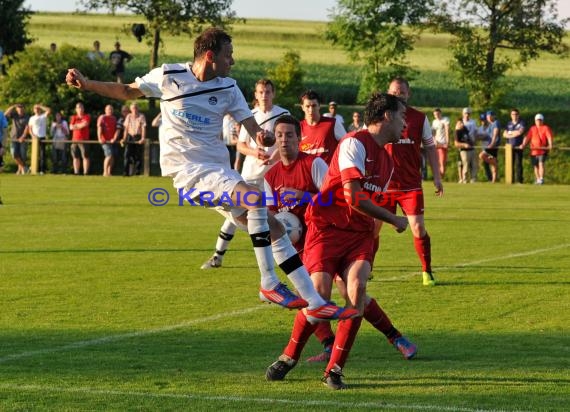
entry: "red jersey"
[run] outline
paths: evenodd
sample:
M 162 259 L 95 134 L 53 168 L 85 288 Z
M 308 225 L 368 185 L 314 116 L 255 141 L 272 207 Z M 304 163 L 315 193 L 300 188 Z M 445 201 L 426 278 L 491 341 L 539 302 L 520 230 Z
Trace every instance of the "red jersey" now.
M 334 131 L 336 119 L 321 116 L 319 122 L 315 125 L 309 125 L 305 119 L 300 122 L 302 139 L 299 146 L 299 150 L 306 153 L 313 154 L 322 158 L 329 165 L 338 144 Z
M 98 122 L 102 129 L 102 136 L 104 143 L 110 142 L 114 138 L 117 128 L 117 121 L 116 117 L 112 115 L 108 116 L 107 115 L 103 115 L 99 117 Z
M 540 126 L 534 125 L 528 131 L 527 137 L 530 141 L 531 156 L 538 156 L 543 155 L 549 151 L 546 149 L 549 145 L 549 137 L 551 141 L 553 139 L 551 127 L 544 125 Z
M 323 160 L 316 156 L 300 152 L 295 162 L 289 165 L 285 165 L 281 162 L 278 162 L 267 171 L 264 177 L 265 181 L 265 193 L 269 210 L 276 212 L 287 211 L 296 215 L 302 224 L 303 228 L 303 234 L 301 238 L 295 245 L 303 246 L 305 236 L 307 229 L 304 216 L 308 205 L 313 201 L 311 194 L 315 194 L 319 192 L 319 188 L 326 172 L 327 167 Z M 284 194 L 280 195 L 279 190 L 284 187 L 293 188 L 301 191 L 305 193 L 301 199 L 297 199 L 289 200 Z
M 386 150 L 391 154 L 394 164 L 394 173 L 390 185 L 389 190 L 394 191 L 402 191 L 417 190 L 422 188 L 421 181 L 421 149 L 422 141 L 429 137 L 431 140 L 430 144 L 434 144 L 431 135 L 431 128 L 428 122 L 429 135 L 424 129 L 427 119 L 425 114 L 412 107 L 408 106 L 406 110 L 406 126 L 402 132 L 402 136 L 398 142 L 386 146 Z
M 76 115 L 72 115 L 70 121 L 70 125 L 74 125 L 85 121 L 87 122 L 87 126 L 80 129 L 76 129 L 72 130 L 72 140 L 75 141 L 89 140 L 89 133 L 90 115 L 84 113 L 82 116 Z
M 319 230 L 331 226 L 341 229 L 357 232 L 372 232 L 374 227 L 374 219 L 359 212 L 350 207 L 344 196 L 343 184 L 348 182 L 357 180 L 361 184 L 363 193 L 378 204 L 382 204 L 383 194 L 387 189 L 394 170 L 394 164 L 388 152 L 377 144 L 367 130 L 350 133 L 343 138 L 333 156 L 328 172 L 322 185 L 318 200 L 309 205 L 305 216 L 306 220 L 312 222 Z

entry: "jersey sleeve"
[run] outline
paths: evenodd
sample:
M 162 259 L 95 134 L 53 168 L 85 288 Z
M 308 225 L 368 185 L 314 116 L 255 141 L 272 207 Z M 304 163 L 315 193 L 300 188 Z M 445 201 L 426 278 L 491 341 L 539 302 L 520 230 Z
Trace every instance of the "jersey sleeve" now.
M 424 116 L 424 122 L 422 132 L 422 145 L 425 147 L 432 146 L 436 145 L 435 144 L 432 134 L 432 130 L 428 120 L 427 116 Z
M 342 123 L 335 119 L 334 133 L 335 135 L 336 140 L 339 141 L 345 134 L 346 136 L 346 131 Z
M 135 78 L 135 81 L 139 88 L 142 93 L 147 97 L 162 98 L 162 92 L 161 87 L 163 76 L 163 67 L 159 67 L 152 70 L 144 76 Z
M 351 181 L 361 179 L 365 174 L 366 151 L 362 143 L 358 139 L 352 138 L 347 138 L 342 141 L 337 150 L 339 151 L 338 156 L 338 161 L 342 184 Z
M 236 83 L 235 85 L 231 103 L 228 109 L 228 111 L 237 122 L 242 123 L 246 119 L 253 116 L 251 111 L 247 103 L 243 94 Z
M 313 161 L 311 169 L 311 174 L 313 182 L 318 189 L 319 187 L 319 191 L 321 187 L 328 170 L 328 166 L 324 160 L 320 157 L 316 157 Z

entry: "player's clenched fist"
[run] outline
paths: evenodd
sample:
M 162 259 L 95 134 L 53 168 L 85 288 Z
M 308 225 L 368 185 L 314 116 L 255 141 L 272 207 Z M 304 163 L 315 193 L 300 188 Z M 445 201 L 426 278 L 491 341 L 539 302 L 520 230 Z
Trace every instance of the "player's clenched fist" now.
M 70 86 L 78 88 L 84 88 L 86 81 L 86 80 L 82 73 L 78 70 L 74 68 L 70 69 L 68 69 L 68 72 L 66 76 L 66 83 Z
M 395 230 L 399 233 L 401 233 L 405 231 L 407 229 L 408 225 L 408 221 L 407 217 L 401 216 L 397 216 L 396 218 L 396 222 L 394 225 Z
M 270 147 L 274 145 L 276 140 L 275 135 L 270 131 L 266 131 L 265 130 L 257 132 L 256 139 L 256 143 L 261 146 L 268 147 Z

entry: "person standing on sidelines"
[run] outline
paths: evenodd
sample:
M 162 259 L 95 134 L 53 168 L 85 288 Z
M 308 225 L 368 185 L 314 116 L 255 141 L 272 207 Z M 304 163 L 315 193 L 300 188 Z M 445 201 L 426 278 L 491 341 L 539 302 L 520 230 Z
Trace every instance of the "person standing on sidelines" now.
M 7 119 L 2 111 L 0 109 L 0 172 L 2 171 L 4 164 L 4 158 L 3 160 L 4 151 L 3 140 L 5 131 L 8 126 L 8 122 Z M 0 54 L 0 59 L 1 57 L 1 52 Z
M 337 108 L 337 104 L 335 101 L 333 101 L 329 102 L 329 104 L 328 109 L 329 107 L 329 111 L 328 113 L 324 113 L 323 116 L 326 117 L 334 118 L 338 121 L 337 122 L 344 126 L 344 118 L 338 113 Z
M 507 124 L 502 136 L 505 138 L 508 144 L 512 145 L 512 164 L 513 172 L 512 181 L 523 184 L 523 153 L 522 149 L 519 149 L 524 139 L 524 134 L 526 130 L 525 122 L 521 119 L 519 109 L 513 108 L 510 113 L 511 119 Z
M 300 150 L 307 153 L 316 155 L 323 158 L 327 164 L 329 164 L 340 139 L 346 134 L 346 131 L 341 123 L 334 118 L 320 115 L 320 97 L 314 90 L 307 90 L 301 97 L 301 108 L 305 114 L 304 118 L 301 122 L 301 128 L 302 138 L 300 146 Z
M 553 134 L 551 128 L 547 125 L 544 124 L 544 116 L 539 113 L 534 116 L 535 123 L 529 130 L 522 143 L 518 148 L 522 151 L 528 143 L 530 146 L 531 161 L 533 166 L 535 177 L 535 184 L 541 185 L 544 184 L 544 176 L 545 170 L 544 165 L 546 161 L 548 154 L 553 149 Z
M 438 158 L 440 175 L 442 179 L 445 174 L 448 155 L 450 121 L 448 117 L 444 117 L 440 108 L 436 108 L 433 113 L 434 119 L 431 126 L 434 140 L 435 141 Z
M 394 214 L 398 204 L 407 217 L 414 240 L 414 246 L 422 265 L 423 286 L 434 286 L 436 282 L 432 272 L 431 261 L 431 239 L 425 227 L 424 214 L 424 198 L 422 186 L 421 165 L 421 146 L 423 146 L 433 174 L 433 183 L 435 187 L 437 196 L 443 196 L 443 187 L 439 171 L 437 154 L 429 122 L 425 114 L 408 105 L 406 111 L 406 126 L 400 139 L 392 145 L 388 145 L 386 150 L 390 153 L 394 162 L 394 174 L 390 183 L 389 192 L 392 200 L 385 206 Z M 388 93 L 399 97 L 407 103 L 411 94 L 408 81 L 398 76 L 389 83 Z
M 83 164 L 83 174 L 88 176 L 90 165 L 90 149 L 86 143 L 80 143 L 89 140 L 91 116 L 85 112 L 84 104 L 79 101 L 76 105 L 76 114 L 71 116 L 70 121 L 70 130 L 72 134 L 71 155 L 72 154 L 74 174 L 79 176 L 81 168 L 81 164 Z
M 478 126 L 475 121 L 471 118 L 472 110 L 468 106 L 462 109 L 462 121 L 463 125 L 467 130 L 469 134 L 468 142 L 472 147 L 472 151 L 460 152 L 460 161 L 458 161 L 458 174 L 460 177 L 459 183 L 467 183 L 467 174 L 463 172 L 468 169 L 470 176 L 470 182 L 474 184 L 477 180 L 478 166 L 478 161 L 474 147 L 477 137 Z M 463 161 L 467 162 L 467 164 L 463 166 Z M 464 178 L 462 182 L 461 175 Z
M 97 123 L 97 135 L 104 154 L 103 176 L 107 177 L 111 176 L 114 163 L 114 158 L 116 155 L 116 143 L 119 136 L 119 130 L 117 127 L 117 119 L 113 114 L 113 106 L 109 104 L 105 106 L 105 113 L 99 116 Z
M 374 255 L 374 225 L 375 218 L 392 224 L 398 232 L 402 232 L 408 227 L 408 220 L 390 212 L 382 206 L 386 200 L 384 196 L 394 170 L 393 162 L 385 146 L 398 140 L 404 127 L 405 104 L 398 97 L 385 93 L 375 93 L 369 100 L 365 109 L 365 123 L 368 129 L 344 136 L 335 152 L 320 193 L 324 199 L 333 198 L 331 202 L 312 202 L 308 207 L 306 214 L 308 230 L 305 243 L 304 259 L 311 274 L 311 278 L 320 294 L 326 298 L 330 298 L 334 276 L 338 273 L 346 285 L 347 306 L 358 310 L 359 317 L 339 321 L 331 357 L 325 369 L 323 381 L 329 388 L 337 390 L 347 388 L 342 379 L 342 371 L 359 329 L 366 304 L 366 287 Z M 283 380 L 288 372 L 295 366 L 308 339 L 317 327 L 309 316 L 299 310 L 295 318 L 291 337 L 281 356 L 266 369 L 266 379 L 272 381 Z
M 28 173 L 29 169 L 26 165 L 27 157 L 27 146 L 26 137 L 28 133 L 29 125 L 28 127 L 29 117 L 26 113 L 23 104 L 16 104 L 6 108 L 5 117 L 11 121 L 10 136 L 11 144 L 10 148 L 11 154 L 17 165 L 17 169 L 16 174 L 21 175 Z
M 228 112 L 244 126 L 250 136 L 254 136 L 259 146 L 271 146 L 274 142 L 274 134 L 262 129 L 256 122 L 235 80 L 228 77 L 231 67 L 234 63 L 232 37 L 219 28 L 210 28 L 198 36 L 194 43 L 194 59 L 193 63 L 164 64 L 127 85 L 86 79 L 77 69 L 70 68 L 65 79 L 68 85 L 109 97 L 124 100 L 135 99 L 143 96 L 161 98 L 161 112 L 163 116 L 164 130 L 160 137 L 162 174 L 172 177 L 174 186 L 178 189 L 181 200 L 193 200 L 201 193 L 212 194 L 213 202 L 204 204 L 212 207 L 224 216 L 232 218 L 249 232 L 261 276 L 259 299 L 292 309 L 306 308 L 307 313 L 316 319 L 346 319 L 356 316 L 358 311 L 338 307 L 325 301 L 316 291 L 306 269 L 280 223 L 267 213 L 267 208 L 263 206 L 261 191 L 254 186 L 246 184 L 238 173 L 230 167 L 228 151 L 219 136 L 222 130 L 223 117 Z M 274 259 L 292 282 L 301 297 L 292 293 L 286 285 L 280 282 L 273 265 Z M 241 195 L 248 192 L 248 202 L 240 201 Z
M 266 172 L 274 163 L 279 154 L 274 145 L 270 147 L 258 146 L 254 140 L 247 132 L 245 128 L 241 128 L 237 146 L 238 151 L 245 155 L 241 175 L 246 183 L 253 185 L 261 189 L 263 188 L 263 179 Z M 266 131 L 272 131 L 276 119 L 285 114 L 289 114 L 289 111 L 273 103 L 275 92 L 274 84 L 268 79 L 261 79 L 256 82 L 254 92 L 257 104 L 251 111 L 257 123 Z M 226 219 L 221 228 L 216 242 L 214 254 L 202 265 L 200 269 L 208 269 L 221 267 L 224 256 L 235 234 L 236 228 L 231 219 Z
M 51 113 L 51 108 L 36 103 L 33 107 L 34 115 L 31 116 L 28 123 L 29 128 L 28 129 L 30 134 L 33 139 L 38 139 L 39 147 L 39 172 L 42 176 L 47 170 L 46 141 L 48 126 L 48 117 Z

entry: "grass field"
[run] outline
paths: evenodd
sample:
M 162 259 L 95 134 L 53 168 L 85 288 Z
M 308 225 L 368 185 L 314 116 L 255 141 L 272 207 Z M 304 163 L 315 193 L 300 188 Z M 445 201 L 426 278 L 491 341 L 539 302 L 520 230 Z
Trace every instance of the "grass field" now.
M 389 229 L 384 231 L 369 293 L 379 300 L 399 329 L 419 345 L 418 358 L 405 362 L 370 325 L 363 324 L 345 371 L 350 390 L 332 393 L 319 382 L 323 366 L 300 363 L 282 383 L 264 381 L 264 369 L 279 355 L 289 336 L 293 313 L 260 303 L 257 298 L 258 273 L 247 237 L 238 234 L 221 270 L 204 272 L 197 268 L 209 255 L 223 218 L 207 210 L 176 205 L 175 193 L 168 179 L 2 175 L 0 185 L 3 238 L 0 248 L 0 410 L 5 411 L 245 410 L 252 411 L 372 410 L 423 411 L 567 411 L 570 397 L 570 234 L 570 186 L 447 185 L 444 199 L 427 196 L 427 226 L 432 238 L 435 270 L 439 285 L 434 288 L 421 287 L 417 261 L 409 233 L 398 235 Z M 146 201 L 149 190 L 158 187 L 169 189 L 172 197 L 167 207 L 153 207 Z M 313 339 L 304 352 L 305 357 L 321 350 Z M 428 182 L 425 193 L 433 193 Z

